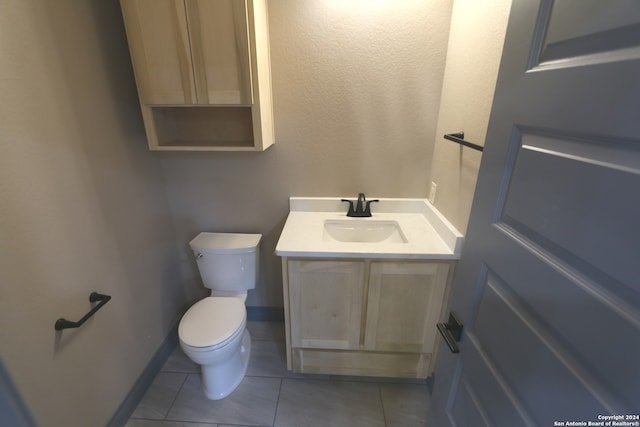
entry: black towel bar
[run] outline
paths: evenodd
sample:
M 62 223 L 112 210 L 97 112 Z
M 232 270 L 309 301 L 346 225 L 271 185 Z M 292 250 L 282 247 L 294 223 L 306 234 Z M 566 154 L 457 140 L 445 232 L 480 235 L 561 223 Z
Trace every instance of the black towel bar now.
M 95 305 L 90 311 L 77 322 L 70 321 L 63 318 L 59 318 L 55 323 L 55 330 L 58 331 L 69 328 L 77 328 L 81 326 L 87 320 L 91 317 L 103 306 L 111 299 L 111 296 L 105 295 L 100 294 L 96 292 L 92 292 L 89 297 L 89 301 L 92 303 L 99 301 L 99 304 Z
M 457 143 L 474 149 L 482 152 L 483 150 L 483 146 L 464 140 L 464 132 L 462 131 L 457 133 L 445 134 L 444 137 L 446 139 Z

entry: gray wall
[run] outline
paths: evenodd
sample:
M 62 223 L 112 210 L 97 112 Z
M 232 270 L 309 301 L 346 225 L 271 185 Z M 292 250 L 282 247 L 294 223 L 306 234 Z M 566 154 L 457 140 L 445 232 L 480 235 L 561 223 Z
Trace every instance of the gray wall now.
M 187 243 L 200 231 L 260 232 L 265 235 L 262 247 L 261 279 L 256 289 L 249 293 L 249 306 L 282 306 L 281 266 L 273 251 L 288 212 L 288 196 L 355 196 L 361 191 L 372 197 L 426 197 L 442 83 L 452 4 L 452 0 L 405 0 L 386 2 L 327 0 L 269 0 L 269 15 L 276 144 L 264 153 L 162 153 L 161 157 L 177 235 L 181 245 L 181 262 L 191 301 L 203 293 Z
M 0 364 L 5 366 L 39 426 L 105 426 L 170 331 L 186 301 L 179 279 L 175 239 L 160 164 L 146 147 L 118 2 L 99 0 L 8 0 L 0 2 L 0 255 Z M 59 316 L 77 321 L 89 308 L 88 296 L 93 290 L 112 295 L 112 300 L 80 329 L 56 333 L 53 326 Z

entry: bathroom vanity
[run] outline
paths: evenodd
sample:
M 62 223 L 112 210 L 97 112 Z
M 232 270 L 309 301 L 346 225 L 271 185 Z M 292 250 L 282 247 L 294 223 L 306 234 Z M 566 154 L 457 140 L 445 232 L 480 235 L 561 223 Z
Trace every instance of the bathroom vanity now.
M 443 309 L 456 261 L 459 257 L 462 236 L 428 201 L 420 199 L 382 199 L 373 208 L 372 218 L 347 218 L 344 204 L 337 198 L 290 198 L 290 212 L 275 251 L 282 259 L 288 369 L 294 372 L 416 378 L 425 378 L 432 372 L 437 330 L 436 325 L 444 316 Z

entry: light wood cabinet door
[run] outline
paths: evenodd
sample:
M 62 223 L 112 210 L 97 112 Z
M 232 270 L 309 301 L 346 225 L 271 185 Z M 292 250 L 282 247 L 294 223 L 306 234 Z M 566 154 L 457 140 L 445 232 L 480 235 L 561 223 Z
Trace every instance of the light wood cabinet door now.
M 435 342 L 436 324 L 439 320 L 450 265 L 443 263 L 371 262 L 366 319 L 365 348 L 369 350 L 401 352 L 431 353 Z
M 140 98 L 142 104 L 169 104 L 180 105 L 197 103 L 192 59 L 184 0 L 121 0 L 121 4 Z
M 354 261 L 288 260 L 290 311 L 291 347 L 331 349 L 358 349 L 360 344 L 364 282 L 365 262 Z
M 240 105 L 249 105 L 253 104 L 248 30 L 248 12 L 245 0 L 185 0 L 187 19 L 191 43 L 196 91 L 199 104 Z
M 142 104 L 154 105 L 251 105 L 253 101 L 251 79 L 248 15 L 246 0 L 122 0 L 122 7 Z

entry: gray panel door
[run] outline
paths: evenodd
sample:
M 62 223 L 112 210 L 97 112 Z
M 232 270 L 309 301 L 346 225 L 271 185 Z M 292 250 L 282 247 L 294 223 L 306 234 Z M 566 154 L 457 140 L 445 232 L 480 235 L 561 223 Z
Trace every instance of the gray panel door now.
M 623 420 L 639 426 L 640 402 L 640 0 L 576 0 L 548 1 L 516 0 L 512 6 L 488 133 L 466 239 L 449 306 L 464 321 L 459 353 L 453 355 L 442 341 L 428 426 L 560 426 L 567 422 L 609 421 L 603 416 L 621 415 Z

